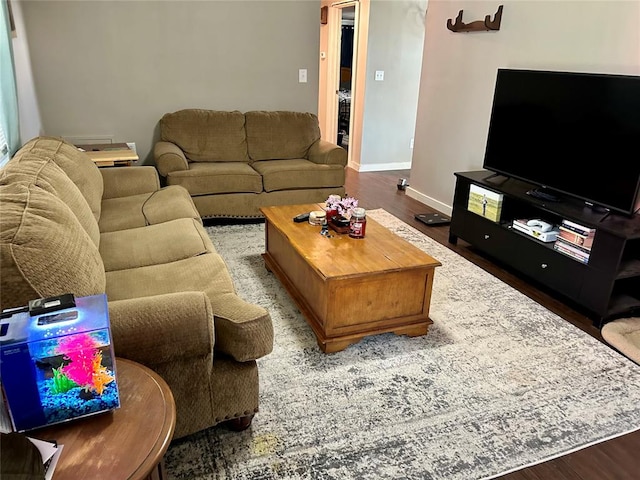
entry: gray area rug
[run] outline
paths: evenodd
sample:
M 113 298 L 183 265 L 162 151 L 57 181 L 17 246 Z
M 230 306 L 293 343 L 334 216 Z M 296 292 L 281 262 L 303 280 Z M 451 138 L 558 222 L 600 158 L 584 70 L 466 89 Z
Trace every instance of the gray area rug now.
M 275 277 L 266 271 L 261 255 L 264 250 L 264 224 L 209 227 L 210 236 L 231 270 L 239 295 L 268 309 L 273 319 L 275 332 L 274 352 L 259 361 L 261 397 L 260 410 L 248 431 L 237 433 L 215 427 L 172 443 L 165 461 L 170 479 L 489 479 L 640 428 L 640 367 L 620 355 L 488 273 L 381 209 L 367 214 L 443 263 L 436 271 L 431 308 L 432 325 L 427 336 L 412 338 L 387 334 L 367 338 L 336 354 L 322 354 L 311 330 Z

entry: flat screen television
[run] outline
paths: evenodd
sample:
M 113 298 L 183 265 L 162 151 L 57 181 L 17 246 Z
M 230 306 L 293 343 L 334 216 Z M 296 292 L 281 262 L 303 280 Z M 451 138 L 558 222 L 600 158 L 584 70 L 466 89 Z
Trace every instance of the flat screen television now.
M 496 173 L 526 181 L 553 195 L 563 194 L 575 197 L 591 205 L 631 216 L 639 208 L 640 170 L 640 76 L 505 69 L 498 69 L 483 168 Z

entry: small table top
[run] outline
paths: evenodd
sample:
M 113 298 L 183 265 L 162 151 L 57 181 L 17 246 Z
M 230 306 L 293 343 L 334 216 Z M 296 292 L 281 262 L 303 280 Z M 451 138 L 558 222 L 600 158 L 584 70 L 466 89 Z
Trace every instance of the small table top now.
M 53 480 L 65 480 L 90 479 L 94 480 L 133 479 L 145 479 L 160 464 L 172 438 L 176 420 L 176 410 L 173 396 L 165 381 L 149 368 L 129 360 L 116 358 L 116 375 L 119 386 L 121 408 L 112 411 L 98 414 L 27 432 L 28 436 L 45 440 L 54 440 L 64 447 L 54 473 Z
M 76 145 L 76 147 L 82 149 L 99 167 L 124 165 L 129 166 L 133 162 L 139 159 L 138 155 L 134 151 L 130 149 L 126 143 L 109 143 L 105 144 L 94 144 Z
M 293 222 L 293 217 L 299 214 L 324 208 L 319 204 L 306 204 L 304 205 L 288 205 L 260 208 L 268 221 L 281 231 L 293 247 L 298 252 L 326 278 L 349 276 L 357 276 L 374 272 L 401 270 L 428 266 L 432 267 L 441 266 L 440 262 L 392 232 L 371 218 L 367 218 L 366 233 L 364 239 L 355 239 L 346 234 L 339 234 L 330 230 L 332 236 L 327 238 L 319 234 L 320 227 L 311 225 L 307 222 L 297 223 Z

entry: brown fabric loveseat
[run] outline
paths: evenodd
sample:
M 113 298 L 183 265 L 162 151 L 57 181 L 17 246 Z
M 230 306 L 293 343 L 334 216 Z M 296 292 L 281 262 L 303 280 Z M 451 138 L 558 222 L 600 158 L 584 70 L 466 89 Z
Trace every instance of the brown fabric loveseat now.
M 164 115 L 160 121 L 160 141 L 154 146 L 154 156 L 157 169 L 168 185 L 180 185 L 188 190 L 202 218 L 261 218 L 260 207 L 287 204 L 324 202 L 330 194 L 344 195 L 345 171 L 347 152 L 341 147 L 321 139 L 317 116 L 310 113 L 283 111 L 219 111 L 196 109 L 187 109 Z
M 151 166 L 100 169 L 82 152 L 60 138 L 38 137 L 25 144 L 0 171 L 0 302 L 2 309 L 26 305 L 29 300 L 70 292 L 80 297 L 106 292 L 116 355 L 142 363 L 160 374 L 170 386 L 177 404 L 177 422 L 174 439 L 231 419 L 246 425 L 258 408 L 258 373 L 256 360 L 272 351 L 273 333 L 270 315 L 261 307 L 247 303 L 237 296 L 224 261 L 217 253 L 186 190 L 178 186 L 161 187 L 156 170 Z

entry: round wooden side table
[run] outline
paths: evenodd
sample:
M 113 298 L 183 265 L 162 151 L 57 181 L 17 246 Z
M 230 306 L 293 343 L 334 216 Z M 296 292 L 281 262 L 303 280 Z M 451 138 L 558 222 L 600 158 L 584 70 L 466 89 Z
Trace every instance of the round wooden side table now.
M 121 407 L 111 412 L 106 412 L 27 432 L 28 436 L 45 440 L 53 440 L 64 446 L 53 476 L 53 480 L 75 480 L 79 479 L 106 480 L 124 480 L 165 479 L 163 459 L 173 435 L 176 421 L 175 399 L 165 381 L 149 368 L 129 360 L 116 358 L 116 373 L 119 389 Z

